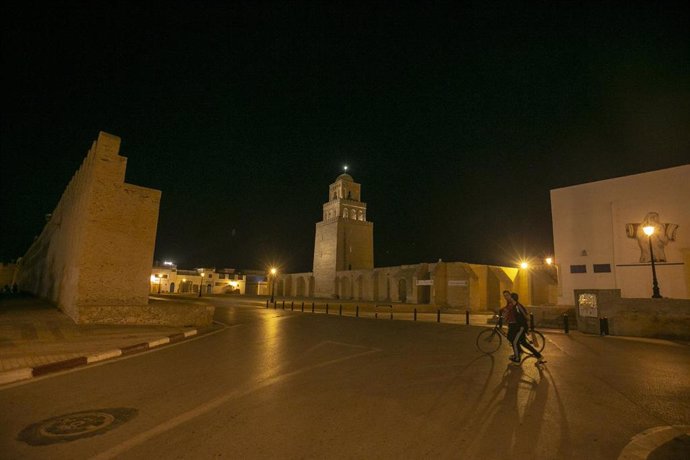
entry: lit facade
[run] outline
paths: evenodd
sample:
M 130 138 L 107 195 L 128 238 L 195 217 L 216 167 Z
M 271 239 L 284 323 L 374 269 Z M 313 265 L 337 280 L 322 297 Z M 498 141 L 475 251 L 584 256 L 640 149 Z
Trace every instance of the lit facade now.
M 334 298 L 338 299 L 439 305 L 477 311 L 494 310 L 502 306 L 501 290 L 517 292 L 524 304 L 555 305 L 557 278 L 554 266 L 547 265 L 523 269 L 456 262 L 439 262 L 375 268 L 373 258 L 373 223 L 367 220 L 366 203 L 361 201 L 361 186 L 348 174 L 341 174 L 329 188 L 328 202 L 323 205 L 323 219 L 316 224 L 313 272 L 278 275 L 275 290 L 277 296 Z
M 253 270 L 240 271 L 232 269 L 201 268 L 190 270 L 178 269 L 175 264 L 166 263 L 166 264 L 154 266 L 151 271 L 149 289 L 150 294 L 198 294 L 201 286 L 202 295 L 209 294 L 265 295 L 267 291 L 266 275 L 261 272 Z
M 555 260 L 559 273 L 560 286 L 557 300 L 560 305 L 575 305 L 574 291 L 586 289 L 618 289 L 622 298 L 651 298 L 653 291 L 651 257 L 653 253 L 656 273 L 662 297 L 674 299 L 690 299 L 690 164 L 677 167 L 557 189 L 551 191 L 551 201 L 555 255 Z M 650 238 L 644 232 L 644 227 L 652 227 L 654 232 Z

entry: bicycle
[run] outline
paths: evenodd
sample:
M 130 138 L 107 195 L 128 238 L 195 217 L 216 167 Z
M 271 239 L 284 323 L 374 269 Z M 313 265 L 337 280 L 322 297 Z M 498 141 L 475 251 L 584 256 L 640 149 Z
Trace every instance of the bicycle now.
M 493 328 L 484 330 L 477 335 L 476 344 L 478 350 L 486 354 L 492 354 L 498 350 L 502 343 L 503 337 L 507 339 L 507 335 L 502 326 L 502 322 L 499 320 Z M 545 346 L 545 339 L 542 333 L 536 330 L 527 330 L 525 340 L 532 345 L 537 351 L 541 353 Z

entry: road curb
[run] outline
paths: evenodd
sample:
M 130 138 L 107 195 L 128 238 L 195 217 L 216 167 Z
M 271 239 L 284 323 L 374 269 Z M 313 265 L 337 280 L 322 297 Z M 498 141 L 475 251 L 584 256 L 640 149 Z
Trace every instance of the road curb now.
M 34 367 L 29 367 L 21 368 L 0 372 L 0 385 L 4 385 L 34 378 L 94 363 L 116 358 L 122 356 L 126 356 L 147 351 L 151 349 L 165 345 L 179 342 L 191 337 L 198 335 L 198 329 L 192 329 L 150 341 L 127 346 L 97 353 L 77 357 L 66 360 L 54 362 Z

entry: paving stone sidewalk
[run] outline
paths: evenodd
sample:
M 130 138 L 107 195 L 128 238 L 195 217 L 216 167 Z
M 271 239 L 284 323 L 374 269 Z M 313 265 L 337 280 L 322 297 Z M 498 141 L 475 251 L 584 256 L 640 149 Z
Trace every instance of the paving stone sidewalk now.
M 49 303 L 30 297 L 5 297 L 0 299 L 0 374 L 6 374 L 10 371 L 43 367 L 47 369 L 46 365 L 63 362 L 86 356 L 97 356 L 117 350 L 125 350 L 135 345 L 160 341 L 163 345 L 169 337 L 186 337 L 197 334 L 194 327 L 139 326 L 93 325 L 78 325 L 68 316 Z

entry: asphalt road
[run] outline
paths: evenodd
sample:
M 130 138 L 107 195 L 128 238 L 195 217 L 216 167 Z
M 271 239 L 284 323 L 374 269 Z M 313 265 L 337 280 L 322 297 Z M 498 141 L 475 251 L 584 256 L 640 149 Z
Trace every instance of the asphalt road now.
M 686 443 L 663 444 L 680 433 L 669 426 L 690 426 L 690 346 L 671 342 L 550 333 L 544 354 L 549 363 L 540 370 L 529 357 L 519 366 L 509 366 L 507 345 L 491 357 L 475 351 L 474 340 L 481 327 L 330 316 L 260 308 L 261 304 L 229 298 L 200 298 L 217 305 L 217 319 L 228 326 L 213 334 L 141 354 L 0 389 L 0 457 L 5 458 L 97 459 L 204 458 L 461 458 L 600 459 L 645 458 L 644 452 L 655 452 L 656 458 L 687 458 Z M 50 424 L 37 424 L 54 416 L 90 412 Z M 73 439 L 64 433 L 77 433 Z

